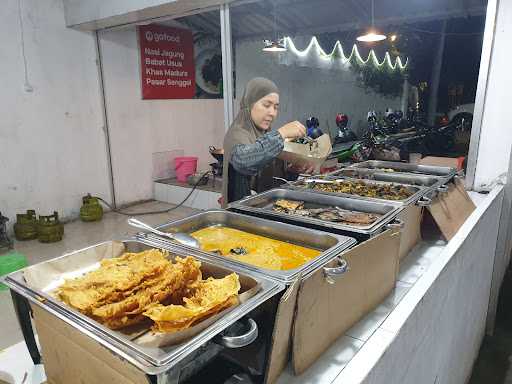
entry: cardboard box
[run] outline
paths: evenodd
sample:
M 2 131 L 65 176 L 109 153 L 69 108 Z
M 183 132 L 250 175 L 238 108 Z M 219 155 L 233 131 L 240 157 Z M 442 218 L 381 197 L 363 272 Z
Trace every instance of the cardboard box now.
M 114 354 L 86 335 L 78 331 L 73 327 L 37 306 L 32 306 L 35 324 L 40 344 L 48 384 L 67 384 L 79 382 L 85 384 L 101 383 L 118 384 L 148 384 L 147 378 L 143 372 Z
M 446 240 L 450 241 L 462 225 L 476 208 L 476 207 L 465 189 L 463 181 L 459 178 L 455 178 L 453 183 L 448 184 L 448 191 L 444 193 L 438 193 L 428 208 L 429 211 L 440 230 L 443 236 Z
M 456 169 L 461 171 L 464 158 L 462 157 L 457 158 L 439 157 L 432 156 L 428 156 L 423 158 L 419 162 L 419 164 L 424 165 L 440 166 L 456 168 Z
M 287 289 L 280 299 L 275 316 L 265 373 L 265 383 L 274 383 L 291 359 L 296 374 L 302 373 L 321 356 L 324 351 L 360 319 L 377 306 L 394 288 L 397 276 L 400 244 L 400 232 L 390 229 L 344 252 L 340 256 L 348 263 L 350 270 L 332 284 L 325 279 L 323 268 L 319 269 L 304 280 L 299 279 Z M 116 383 L 144 384 L 148 383 L 148 378 L 143 372 L 84 334 L 37 306 L 33 306 L 35 323 L 39 336 L 48 382 L 52 384 L 70 384 L 79 380 L 81 384 Z M 329 267 L 337 266 L 334 260 L 325 266 Z
M 279 156 L 279 158 L 300 167 L 307 167 L 314 166 L 314 173 L 319 173 L 322 165 L 325 161 L 332 151 L 331 141 L 329 135 L 324 134 L 310 144 L 302 144 L 289 141 L 285 141 L 283 150 Z
M 386 231 L 342 253 L 342 258 L 346 260 L 351 270 L 333 284 L 328 283 L 321 268 L 309 277 L 290 286 L 282 297 L 277 312 L 266 379 L 265 383 L 274 383 L 290 360 L 295 374 L 301 374 L 310 366 L 341 336 L 358 321 L 381 303 L 394 288 L 398 272 L 400 239 L 400 232 L 393 230 Z M 325 266 L 334 266 L 334 261 Z
M 448 190 L 443 193 L 439 193 L 433 198 L 432 203 L 427 209 L 442 235 L 447 241 L 451 240 L 462 225 L 476 208 L 464 187 L 463 181 L 459 178 L 455 178 L 453 182 L 448 184 Z M 415 205 L 410 205 L 401 212 L 397 217 L 404 223 L 404 227 L 402 231 L 399 255 L 400 260 L 407 256 L 414 247 L 422 240 L 421 229 L 426 210 L 422 207 Z
M 347 261 L 350 269 L 345 275 L 333 284 L 328 283 L 321 269 L 300 283 L 297 299 L 297 306 L 293 329 L 292 363 L 295 374 L 301 374 L 319 358 L 332 344 L 359 320 L 372 310 L 377 307 L 394 288 L 397 278 L 399 258 L 400 232 L 393 230 L 388 230 L 370 239 L 343 253 L 342 257 Z
M 423 212 L 423 207 L 415 205 L 410 205 L 403 210 L 397 217 L 399 219 L 403 222 L 404 226 L 402 230 L 401 237 L 399 255 L 399 259 L 401 260 L 410 253 L 411 250 L 422 240 L 421 231 L 421 227 Z

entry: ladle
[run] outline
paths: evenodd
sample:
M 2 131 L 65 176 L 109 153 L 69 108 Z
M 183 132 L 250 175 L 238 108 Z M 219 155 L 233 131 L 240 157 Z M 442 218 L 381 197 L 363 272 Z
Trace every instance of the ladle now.
M 154 228 L 149 225 L 138 220 L 132 217 L 127 220 L 128 224 L 132 226 L 137 228 L 146 230 L 151 232 L 157 235 L 169 238 L 189 247 L 200 248 L 200 244 L 196 239 L 189 235 L 185 233 L 169 233 L 160 231 Z

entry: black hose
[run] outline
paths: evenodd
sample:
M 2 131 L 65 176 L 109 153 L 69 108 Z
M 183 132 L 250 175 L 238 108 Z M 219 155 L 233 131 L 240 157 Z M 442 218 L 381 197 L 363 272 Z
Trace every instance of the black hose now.
M 197 187 L 203 180 L 207 176 L 212 172 L 208 171 L 203 173 L 196 183 L 193 185 L 192 189 L 182 201 L 177 205 L 168 209 L 156 211 L 136 212 L 131 213 L 129 212 L 124 212 L 120 210 L 115 208 L 109 203 L 103 199 L 99 197 L 96 198 L 104 203 L 112 211 L 123 215 L 130 216 L 136 216 L 147 215 L 167 213 L 171 211 L 175 210 L 180 207 L 186 202 Z

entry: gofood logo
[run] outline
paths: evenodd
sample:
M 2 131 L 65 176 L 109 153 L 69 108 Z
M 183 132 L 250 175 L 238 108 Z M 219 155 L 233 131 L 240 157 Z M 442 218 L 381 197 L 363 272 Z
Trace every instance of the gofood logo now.
M 156 41 L 154 42 L 164 41 L 176 43 L 180 44 L 180 36 L 176 35 L 170 35 L 164 32 L 162 33 L 155 33 L 150 31 L 146 31 L 145 36 L 146 40 L 149 42 Z

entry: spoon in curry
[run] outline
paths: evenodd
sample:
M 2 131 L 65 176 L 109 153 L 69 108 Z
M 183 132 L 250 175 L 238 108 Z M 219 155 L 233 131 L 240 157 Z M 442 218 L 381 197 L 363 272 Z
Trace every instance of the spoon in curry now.
M 169 233 L 160 231 L 132 217 L 127 220 L 128 224 L 132 226 L 137 228 L 146 230 L 160 236 L 169 238 L 189 247 L 200 248 L 200 244 L 196 239 L 189 235 L 185 233 Z

